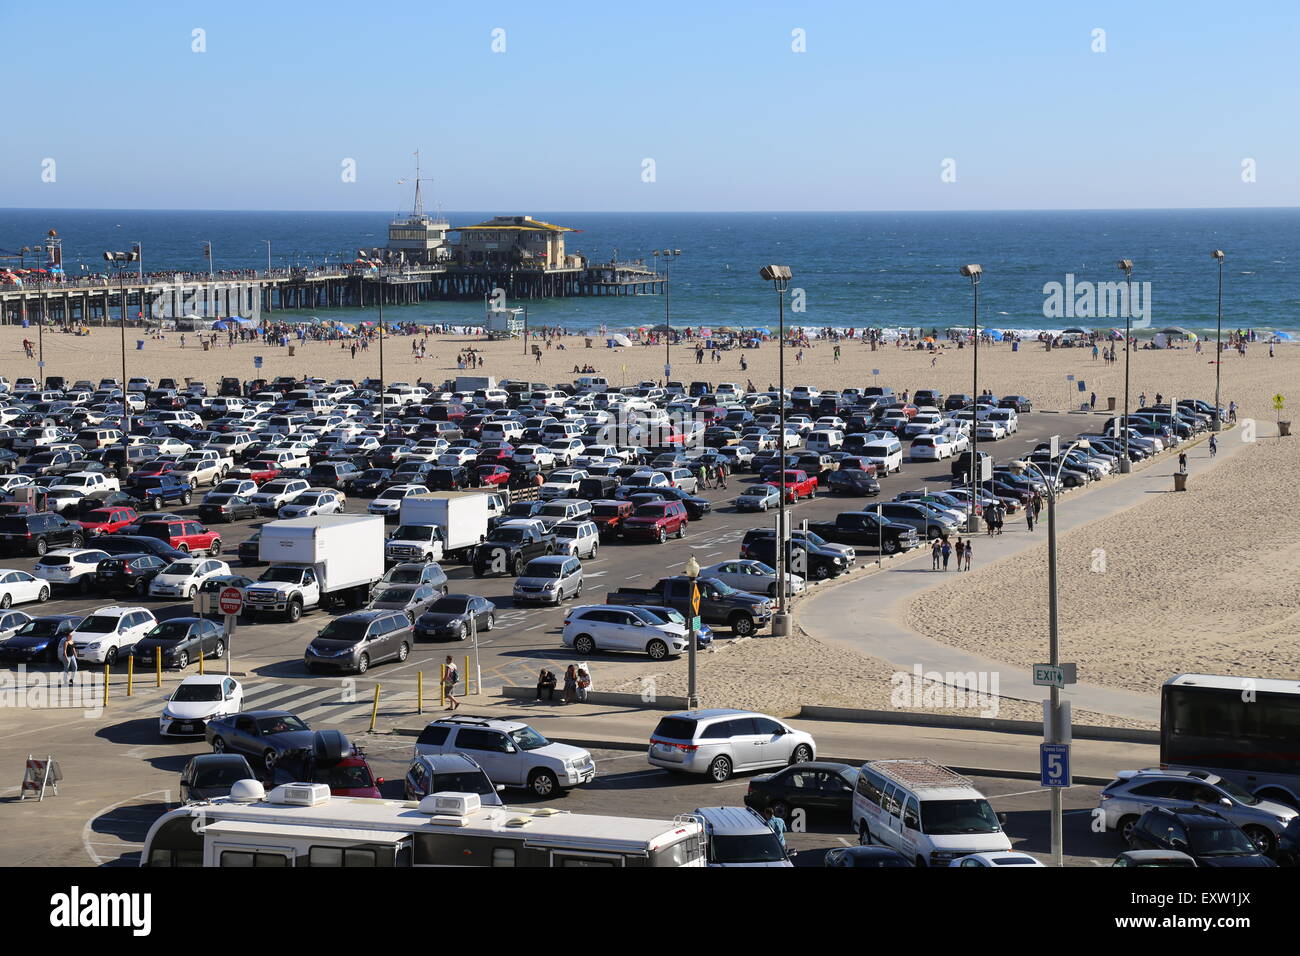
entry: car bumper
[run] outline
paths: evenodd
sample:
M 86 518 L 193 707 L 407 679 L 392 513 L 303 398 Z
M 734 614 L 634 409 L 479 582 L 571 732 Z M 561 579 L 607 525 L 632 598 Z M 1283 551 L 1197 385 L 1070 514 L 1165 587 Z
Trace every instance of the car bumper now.
M 166 737 L 205 737 L 207 722 L 205 718 L 177 718 L 165 716 L 159 718 L 159 735 Z
M 516 603 L 554 603 L 559 600 L 561 591 L 554 589 L 523 589 L 516 587 L 513 591 L 513 598 Z
M 320 657 L 305 653 L 303 659 L 305 665 L 311 668 L 316 668 L 343 671 L 353 671 L 357 669 L 358 665 L 354 655 L 350 654 L 338 657 Z

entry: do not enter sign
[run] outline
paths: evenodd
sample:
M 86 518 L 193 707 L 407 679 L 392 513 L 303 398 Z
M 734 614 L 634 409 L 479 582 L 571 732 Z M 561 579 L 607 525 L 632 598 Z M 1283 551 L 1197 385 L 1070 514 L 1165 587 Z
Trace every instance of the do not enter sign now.
M 228 587 L 221 590 L 219 597 L 219 608 L 222 613 L 228 615 L 237 615 L 242 611 L 243 601 L 243 594 L 238 588 Z

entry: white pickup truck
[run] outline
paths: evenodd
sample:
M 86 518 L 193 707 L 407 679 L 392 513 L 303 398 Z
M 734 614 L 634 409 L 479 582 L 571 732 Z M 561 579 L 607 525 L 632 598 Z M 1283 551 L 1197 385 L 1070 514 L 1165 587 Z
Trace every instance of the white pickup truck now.
M 245 588 L 245 608 L 247 614 L 282 613 L 290 621 L 297 621 L 304 610 L 334 602 L 359 609 L 368 599 L 371 587 L 384 575 L 384 521 L 380 516 L 326 515 L 269 522 L 262 527 L 259 542 L 259 558 L 270 565 L 256 583 Z
M 60 475 L 50 486 L 50 490 L 66 488 L 89 495 L 101 492 L 109 492 L 120 491 L 120 482 L 117 477 L 109 474 L 96 472 L 76 472 Z

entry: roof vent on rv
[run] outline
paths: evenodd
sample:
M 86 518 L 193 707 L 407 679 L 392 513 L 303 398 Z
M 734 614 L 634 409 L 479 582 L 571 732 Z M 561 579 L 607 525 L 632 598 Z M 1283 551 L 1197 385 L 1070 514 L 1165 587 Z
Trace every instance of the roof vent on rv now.
M 281 785 L 274 788 L 267 799 L 269 803 L 286 805 L 310 807 L 322 805 L 330 801 L 330 790 L 327 784 L 296 782 Z
M 266 800 L 266 794 L 263 786 L 259 781 L 251 779 L 244 779 L 233 782 L 229 795 L 230 802 L 241 803 L 252 803 Z
M 481 807 L 481 799 L 477 793 L 448 791 L 429 794 L 419 802 L 419 811 L 426 814 L 437 816 L 466 817 L 479 811 Z

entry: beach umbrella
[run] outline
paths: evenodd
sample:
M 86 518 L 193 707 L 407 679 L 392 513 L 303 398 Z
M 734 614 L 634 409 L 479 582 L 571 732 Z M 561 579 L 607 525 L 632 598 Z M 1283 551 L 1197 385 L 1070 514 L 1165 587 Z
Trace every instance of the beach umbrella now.
M 1117 329 L 1111 328 L 1108 333 L 1108 337 L 1113 340 L 1123 340 L 1124 334 Z
M 1091 330 L 1078 326 L 1064 329 L 1062 334 L 1081 334 L 1079 335 L 1089 334 Z
M 227 330 L 229 326 L 224 320 L 218 320 L 212 326 L 213 330 L 219 331 L 223 331 Z
M 1272 338 L 1281 341 L 1292 341 L 1294 337 L 1290 334 L 1285 332 L 1277 331 L 1272 334 Z
M 1181 327 L 1169 326 L 1158 331 L 1166 335 L 1173 335 L 1177 336 L 1190 337 L 1191 333 L 1187 330 Z

